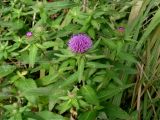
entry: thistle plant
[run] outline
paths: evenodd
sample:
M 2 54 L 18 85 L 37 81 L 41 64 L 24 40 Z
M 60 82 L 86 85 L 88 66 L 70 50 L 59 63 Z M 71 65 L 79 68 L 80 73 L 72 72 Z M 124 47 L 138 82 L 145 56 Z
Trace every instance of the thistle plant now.
M 91 120 L 160 120 L 160 102 L 159 98 L 160 84 L 160 42 L 159 38 L 160 28 L 160 0 L 40 0 L 0 0 L 0 120 Z

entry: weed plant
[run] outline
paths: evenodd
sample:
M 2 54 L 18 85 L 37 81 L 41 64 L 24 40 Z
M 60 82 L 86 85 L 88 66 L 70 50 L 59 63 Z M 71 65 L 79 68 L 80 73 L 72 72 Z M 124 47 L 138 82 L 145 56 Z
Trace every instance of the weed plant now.
M 159 120 L 160 118 L 160 33 L 160 0 L 47 0 L 1 0 L 0 3 L 0 119 L 3 120 Z

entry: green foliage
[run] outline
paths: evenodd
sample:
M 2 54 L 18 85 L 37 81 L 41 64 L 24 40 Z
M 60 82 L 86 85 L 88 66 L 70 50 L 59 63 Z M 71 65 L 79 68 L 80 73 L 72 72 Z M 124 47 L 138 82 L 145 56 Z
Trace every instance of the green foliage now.
M 81 93 L 84 97 L 88 103 L 95 105 L 99 105 L 99 101 L 97 96 L 96 93 L 92 87 L 86 85 L 82 87 L 80 91 L 81 91 Z
M 107 115 L 109 118 L 113 120 L 117 118 L 120 119 L 129 119 L 129 117 L 128 113 L 127 113 L 117 106 L 109 103 L 108 102 L 105 106 L 105 108 L 103 110 Z
M 98 0 L 54 0 L 51 2 L 44 0 L 39 1 L 33 0 L 2 0 L 0 3 L 0 64 L 0 119 L 5 120 L 68 120 L 70 119 L 77 120 L 148 120 L 153 119 L 158 120 L 160 117 L 159 84 L 160 74 L 160 42 L 159 38 L 160 26 L 160 8 L 159 10 L 160 1 L 156 0 Z M 91 37 L 94 45 L 87 52 L 80 54 L 73 53 L 67 45 L 68 41 L 72 35 L 78 33 L 84 33 Z M 119 27 L 124 27 L 124 31 L 120 31 Z M 27 32 L 32 32 L 31 36 L 26 35 Z

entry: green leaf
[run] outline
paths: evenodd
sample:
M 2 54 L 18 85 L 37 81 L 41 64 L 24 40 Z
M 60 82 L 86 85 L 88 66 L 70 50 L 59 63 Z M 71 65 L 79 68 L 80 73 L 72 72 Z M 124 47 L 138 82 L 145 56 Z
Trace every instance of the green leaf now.
M 29 57 L 29 63 L 31 67 L 35 67 L 34 66 L 36 59 L 38 49 L 36 45 L 32 44 L 34 45 L 30 46 Z
M 71 85 L 78 80 L 78 73 L 76 72 L 70 76 L 64 81 L 60 84 L 59 88 L 61 88 Z
M 48 107 L 49 105 L 49 110 L 51 111 L 55 105 L 59 100 L 59 97 L 61 97 L 65 95 L 67 91 L 66 89 L 57 89 L 53 91 L 52 94 L 49 95 L 49 103 Z
M 10 52 L 11 52 L 19 48 L 20 44 L 18 43 L 16 43 L 12 45 L 11 48 L 7 51 Z
M 137 61 L 133 55 L 132 57 L 132 54 L 122 52 L 121 51 L 118 55 L 121 60 L 125 60 L 130 62 L 137 63 Z
M 52 112 L 46 111 L 42 111 L 37 113 L 36 114 L 45 120 L 66 120 L 64 117 L 58 114 Z
M 105 45 L 106 45 L 111 49 L 116 49 L 117 47 L 113 40 L 108 39 L 104 38 L 102 40 Z
M 33 112 L 25 111 L 24 110 L 23 115 L 24 117 L 29 119 L 26 120 L 46 120 L 44 119 L 38 115 Z
M 98 30 L 100 29 L 100 25 L 96 20 L 92 20 L 91 22 L 92 26 Z
M 14 119 L 19 120 L 23 120 L 22 117 L 21 113 L 18 113 L 14 115 Z
M 88 16 L 88 18 L 84 20 L 83 24 L 84 22 L 84 24 L 79 31 L 80 32 L 86 32 L 90 25 L 90 23 L 92 16 Z
M 115 65 L 115 70 L 118 71 L 122 71 L 126 74 L 137 74 L 138 71 L 136 71 L 138 70 L 132 67 L 125 66 L 122 64 L 118 64 L 120 65 Z
M 131 120 L 137 120 L 138 117 L 138 111 L 133 111 L 130 115 L 131 118 Z M 146 116 L 144 116 L 145 118 L 144 119 L 146 118 Z M 145 115 L 143 114 L 143 115 Z
M 58 79 L 57 79 L 59 76 L 59 74 L 50 74 L 52 75 L 48 75 L 41 78 L 37 81 L 38 83 L 39 84 L 43 86 L 56 82 Z
M 72 16 L 71 16 L 70 12 L 68 12 L 62 23 L 60 27 L 63 28 L 65 26 L 69 25 L 70 24 L 72 20 Z
M 63 37 L 68 35 L 72 33 L 72 34 L 79 30 L 80 26 L 78 25 L 69 24 L 69 25 L 62 27 L 64 28 L 58 31 L 57 32 L 56 36 L 54 36 L 54 38 Z
M 88 111 L 80 114 L 79 118 L 77 119 L 80 120 L 95 120 L 96 118 L 97 112 L 93 110 L 92 111 Z
M 86 54 L 86 58 L 90 59 L 88 60 L 93 60 L 106 58 L 106 56 L 104 55 L 92 55 Z
M 93 28 L 89 28 L 88 31 L 89 36 L 94 39 L 95 39 L 95 34 L 96 36 L 95 31 Z
M 89 103 L 93 104 L 94 105 L 99 105 L 99 101 L 95 91 L 94 90 L 91 86 L 86 85 L 84 86 L 80 89 L 81 93 L 86 101 Z
M 108 88 L 98 92 L 98 98 L 102 101 L 104 101 L 111 98 L 121 92 L 122 92 L 126 89 L 133 86 L 133 84 L 128 84 L 130 85 L 126 85 L 118 87 L 116 86 L 112 88 Z
M 52 20 L 51 27 L 58 29 L 60 28 L 61 20 L 62 22 L 63 16 L 62 15 L 58 16 L 53 22 Z
M 55 42 L 51 41 L 46 41 L 48 42 L 44 42 L 42 45 L 43 47 L 47 49 L 48 48 L 53 47 L 55 44 Z
M 71 100 L 64 102 L 58 105 L 57 108 L 60 112 L 60 114 L 64 113 L 65 112 L 71 108 L 72 107 Z
M 98 63 L 100 62 L 87 62 L 86 66 L 90 68 L 102 68 L 100 69 L 107 68 L 111 68 L 112 66 L 113 65 Z
M 48 10 L 57 9 L 61 9 L 73 7 L 76 5 L 74 2 L 68 1 L 57 1 L 55 2 L 50 2 L 45 4 L 45 8 Z
M 14 22 L 10 22 L 6 21 L 8 22 L 2 21 L 0 21 L 0 26 L 5 27 L 6 27 L 10 28 L 14 30 L 18 30 L 22 28 L 23 28 L 24 24 L 25 23 L 21 20 L 18 20 Z
M 4 77 L 12 73 L 16 68 L 15 66 L 11 65 L 1 65 L 0 68 L 0 78 Z
M 85 109 L 86 108 L 91 105 L 88 104 L 88 103 L 80 99 L 79 102 L 80 106 Z
M 84 57 L 80 57 L 78 61 L 78 80 L 79 82 L 83 80 L 84 78 L 83 74 L 84 70 L 85 60 L 84 62 Z
M 152 20 L 149 24 L 143 35 L 139 41 L 136 47 L 137 50 L 142 49 L 140 48 L 144 45 L 143 44 L 147 39 L 147 38 L 156 27 L 160 24 L 160 19 L 159 21 L 160 17 L 160 10 L 159 8 L 156 12 L 156 13 L 152 19 Z
M 99 46 L 101 39 L 98 39 L 94 44 L 92 48 L 90 49 L 95 49 Z
M 115 105 L 108 103 L 106 105 L 105 103 L 105 108 L 101 111 L 104 111 L 106 114 L 111 120 L 116 118 L 119 119 L 123 119 L 127 120 L 129 118 L 129 114 L 119 107 Z
M 42 10 L 41 9 L 40 14 L 41 22 L 44 23 L 46 23 L 48 17 L 46 13 L 46 11 Z
M 30 102 L 35 104 L 36 102 L 37 97 L 33 95 L 26 91 L 28 91 L 32 89 L 37 88 L 37 86 L 34 80 L 32 79 L 18 79 L 20 80 L 16 80 L 14 84 L 15 84 L 15 86 L 19 89 L 22 94 L 23 95 L 29 100 L 27 101 L 31 101 Z
M 13 96 L 6 93 L 0 93 L 0 100 L 7 99 L 10 97 L 11 97 Z
M 71 101 L 72 106 L 73 106 L 77 109 L 79 109 L 79 104 L 77 99 L 76 98 L 72 98 Z
M 51 91 L 52 91 L 52 87 L 48 86 L 47 87 L 43 87 L 33 88 L 28 89 L 30 90 L 25 91 L 26 94 L 30 94 L 31 96 L 31 94 L 35 96 L 46 96 L 50 95 Z

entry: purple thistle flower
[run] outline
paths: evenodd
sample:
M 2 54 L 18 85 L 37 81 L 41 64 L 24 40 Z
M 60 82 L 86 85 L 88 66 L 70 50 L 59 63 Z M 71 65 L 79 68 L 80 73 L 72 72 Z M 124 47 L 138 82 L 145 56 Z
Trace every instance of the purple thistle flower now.
M 92 47 L 92 41 L 90 37 L 85 34 L 75 34 L 77 35 L 73 35 L 70 39 L 68 43 L 69 48 L 74 52 L 77 53 L 83 53 L 87 51 L 88 49 Z
M 118 31 L 120 32 L 124 32 L 125 30 L 125 28 L 123 27 L 118 27 Z
M 31 37 L 32 36 L 32 32 L 27 32 L 26 35 L 27 37 Z

